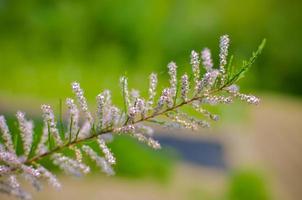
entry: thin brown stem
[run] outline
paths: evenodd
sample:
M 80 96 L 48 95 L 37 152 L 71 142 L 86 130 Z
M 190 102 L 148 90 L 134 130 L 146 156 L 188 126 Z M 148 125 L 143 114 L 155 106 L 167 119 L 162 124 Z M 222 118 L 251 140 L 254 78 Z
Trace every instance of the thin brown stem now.
M 115 130 L 111 127 L 110 129 L 99 132 L 88 137 L 70 142 L 67 143 L 61 146 L 57 146 L 57 147 L 49 151 L 39 155 L 33 157 L 24 162 L 24 164 L 30 165 L 30 164 L 35 162 L 39 160 L 62 150 L 69 147 L 92 140 L 100 135 L 101 135 L 112 132 Z M 199 100 L 205 97 L 207 95 L 203 95 L 201 96 L 196 96 L 190 99 L 191 100 L 184 101 L 170 108 L 168 108 L 160 112 L 153 113 L 153 114 L 135 121 L 131 124 L 136 124 L 141 122 L 146 121 L 174 110 L 178 109 L 178 108 L 191 103 L 194 101 Z M 223 88 L 222 86 L 221 88 L 213 90 L 212 91 L 207 94 L 212 94 L 221 91 Z M 125 122 L 124 126 L 128 124 L 126 123 Z

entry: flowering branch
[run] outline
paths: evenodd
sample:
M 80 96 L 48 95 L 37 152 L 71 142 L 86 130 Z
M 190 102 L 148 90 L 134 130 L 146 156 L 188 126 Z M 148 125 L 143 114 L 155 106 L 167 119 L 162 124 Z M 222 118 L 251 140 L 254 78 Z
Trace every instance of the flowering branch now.
M 105 90 L 96 97 L 98 107 L 95 115 L 89 111 L 87 102 L 80 84 L 76 82 L 72 83 L 72 89 L 75 95 L 77 102 L 70 98 L 65 99 L 69 117 L 64 131 L 58 129 L 52 108 L 48 105 L 41 105 L 44 127 L 39 141 L 34 140 L 33 121 L 27 120 L 23 112 L 17 112 L 17 117 L 23 149 L 21 154 L 16 154 L 16 148 L 12 141 L 12 136 L 6 123 L 4 116 L 0 116 L 0 131 L 1 135 L 0 152 L 0 192 L 6 193 L 21 199 L 31 199 L 30 194 L 23 190 L 18 181 L 21 176 L 29 181 L 35 188 L 40 189 L 40 180 L 45 179 L 56 188 L 60 188 L 60 184 L 54 175 L 40 163 L 41 159 L 47 157 L 64 172 L 72 175 L 79 176 L 90 172 L 90 168 L 82 161 L 82 153 L 84 153 L 94 161 L 106 175 L 113 175 L 114 171 L 112 167 L 116 162 L 114 155 L 107 146 L 106 136 L 113 136 L 119 134 L 127 134 L 155 149 L 160 149 L 160 143 L 152 138 L 153 131 L 151 127 L 145 125 L 144 122 L 152 122 L 168 127 L 177 127 L 195 130 L 201 127 L 209 127 L 209 123 L 205 120 L 195 118 L 180 110 L 185 106 L 190 106 L 206 118 L 217 122 L 218 116 L 204 109 L 204 105 L 230 104 L 236 98 L 255 105 L 259 104 L 259 99 L 252 95 L 243 94 L 239 92 L 239 87 L 235 84 L 251 66 L 264 47 L 265 39 L 249 61 L 244 61 L 243 67 L 233 74 L 232 63 L 227 64 L 229 37 L 225 35 L 220 38 L 220 60 L 218 69 L 214 69 L 210 50 L 206 48 L 201 52 L 201 60 L 198 53 L 194 51 L 191 52 L 192 82 L 186 73 L 182 75 L 178 83 L 177 66 L 174 62 L 168 63 L 169 86 L 162 90 L 156 102 L 158 78 L 154 72 L 150 76 L 149 95 L 146 99 L 140 96 L 139 91 L 134 90 L 129 91 L 127 77 L 121 77 L 120 82 L 124 103 L 124 111 L 112 104 L 110 90 Z M 103 156 L 99 154 L 87 144 L 87 141 L 96 141 Z M 66 148 L 74 151 L 74 156 L 67 156 L 62 153 Z M 162 117 L 165 121 L 158 121 L 157 117 Z M 204 69 L 200 68 L 201 62 Z M 202 69 L 205 73 L 201 74 Z

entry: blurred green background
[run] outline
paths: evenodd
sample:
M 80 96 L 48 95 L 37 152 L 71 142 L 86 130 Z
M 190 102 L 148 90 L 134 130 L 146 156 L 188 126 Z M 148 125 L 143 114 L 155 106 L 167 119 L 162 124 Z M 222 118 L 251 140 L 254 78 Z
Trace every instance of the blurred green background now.
M 36 98 L 58 99 L 70 93 L 70 82 L 76 80 L 82 83 L 90 100 L 94 100 L 94 96 L 103 88 L 110 88 L 117 91 L 119 76 L 126 73 L 131 77 L 131 84 L 143 89 L 147 84 L 146 78 L 151 71 L 161 72 L 162 80 L 166 77 L 165 71 L 166 64 L 173 59 L 182 69 L 189 68 L 189 54 L 191 49 L 200 50 L 206 46 L 211 48 L 217 64 L 218 42 L 219 36 L 226 33 L 231 36 L 231 53 L 235 55 L 235 62 L 241 62 L 241 58 L 247 58 L 264 37 L 269 40 L 264 52 L 243 84 L 249 88 L 295 94 L 302 94 L 302 85 L 300 81 L 302 71 L 301 40 L 302 30 L 299 25 L 301 21 L 301 1 L 261 0 L 224 0 L 220 1 L 176 0 L 155 0 L 151 1 L 135 0 L 111 1 L 107 0 L 65 1 L 45 0 L 41 1 L 27 0 L 23 1 L 7 0 L 0 0 L 0 71 L 1 75 L 0 84 L 0 96 L 9 98 L 16 96 L 30 96 Z
M 245 91 L 253 91 L 257 93 L 279 93 L 300 96 L 302 92 L 301 76 L 302 72 L 301 40 L 302 2 L 297 0 L 282 1 L 278 0 L 169 0 L 88 0 L 84 1 L 76 0 L 71 1 L 63 0 L 0 0 L 0 111 L 13 112 L 17 109 L 30 110 L 39 110 L 39 104 L 45 101 L 58 104 L 58 100 L 71 95 L 70 85 L 71 81 L 79 81 L 84 89 L 89 101 L 94 102 L 95 97 L 101 90 L 108 88 L 113 90 L 115 103 L 120 103 L 118 78 L 126 73 L 129 77 L 130 88 L 143 89 L 143 95 L 147 92 L 147 76 L 153 71 L 157 72 L 162 83 L 167 83 L 166 64 L 172 60 L 176 61 L 181 71 L 190 70 L 189 57 L 191 49 L 199 51 L 204 47 L 211 48 L 215 63 L 218 63 L 218 43 L 220 34 L 229 34 L 231 39 L 230 51 L 235 57 L 234 62 L 240 64 L 242 59 L 248 58 L 260 43 L 263 38 L 267 38 L 267 46 L 246 78 L 240 82 Z M 123 176 L 145 177 L 149 174 L 164 182 L 170 178 L 172 161 L 160 153 L 151 151 L 126 138 L 120 138 L 111 145 L 122 164 L 117 167 L 118 173 Z M 241 171 L 228 178 L 229 188 L 223 199 L 270 199 L 265 187 L 266 183 L 258 173 Z M 215 198 L 203 198 L 205 193 L 198 190 L 192 193 L 192 199 L 217 199 Z M 231 117 L 237 116 L 232 113 L 242 112 L 240 106 L 228 112 Z M 123 151 L 125 147 L 129 150 L 127 158 Z M 31 104 L 30 108 L 24 106 L 28 99 Z M 16 125 L 10 117 L 10 122 L 14 129 Z M 139 157 L 144 157 L 145 161 L 138 161 Z M 251 193 L 255 196 L 247 195 Z

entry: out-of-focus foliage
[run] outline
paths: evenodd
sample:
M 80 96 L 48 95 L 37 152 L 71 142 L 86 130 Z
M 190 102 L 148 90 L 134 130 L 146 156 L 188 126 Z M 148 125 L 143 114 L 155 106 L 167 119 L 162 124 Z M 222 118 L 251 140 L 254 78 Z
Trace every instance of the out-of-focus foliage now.
M 148 1 L 136 0 L 111 1 L 105 0 L 69 1 L 65 0 L 59 1 L 50 0 L 46 1 L 34 1 L 0 0 L 0 89 L 2 96 L 29 95 L 36 97 L 52 98 L 65 97 L 69 92 L 70 82 L 75 80 L 80 81 L 87 90 L 88 96 L 92 98 L 98 92 L 99 88 L 118 88 L 117 82 L 120 75 L 127 72 L 134 78 L 134 85 L 141 88 L 147 85 L 145 78 L 150 71 L 161 71 L 170 60 L 175 60 L 180 66 L 188 67 L 188 56 L 191 49 L 199 50 L 206 45 L 215 50 L 212 55 L 217 55 L 218 50 L 216 46 L 219 36 L 224 33 L 229 33 L 233 42 L 231 47 L 236 57 L 235 63 L 249 56 L 250 51 L 256 48 L 259 43 L 264 37 L 268 38 L 268 45 L 253 71 L 254 76 L 247 79 L 245 83 L 261 89 L 270 89 L 293 93 L 301 94 L 302 90 L 300 82 L 302 58 L 300 52 L 302 30 L 299 26 L 301 19 L 300 11 L 302 3 L 296 0 L 290 1 L 269 0 L 265 1 L 255 0 L 239 1 L 241 0 L 209 1 L 190 0 L 186 1 L 170 0 L 165 1 L 159 0 Z
M 165 182 L 169 180 L 171 174 L 173 163 L 173 158 L 166 153 L 161 150 L 157 152 L 150 148 L 144 145 L 139 143 L 135 140 L 131 138 L 127 137 L 120 136 L 115 139 L 114 142 L 109 145 L 114 153 L 118 161 L 115 170 L 116 168 L 117 175 L 122 176 L 138 178 L 143 178 L 152 177 L 161 182 Z
M 261 173 L 260 173 L 253 171 L 246 170 L 242 171 L 237 171 L 231 176 L 228 197 L 227 199 L 232 200 L 267 200 L 271 199 L 270 196 L 264 177 L 262 177 Z
M 262 173 L 256 170 L 241 169 L 239 170 L 235 170 L 232 175 L 228 177 L 227 182 L 227 187 L 226 191 L 220 192 L 215 191 L 217 190 L 212 191 L 205 188 L 197 187 L 192 189 L 189 194 L 187 199 L 194 200 L 198 200 L 202 199 L 211 200 L 268 200 L 272 199 L 270 191 L 267 185 L 267 181 L 265 177 Z

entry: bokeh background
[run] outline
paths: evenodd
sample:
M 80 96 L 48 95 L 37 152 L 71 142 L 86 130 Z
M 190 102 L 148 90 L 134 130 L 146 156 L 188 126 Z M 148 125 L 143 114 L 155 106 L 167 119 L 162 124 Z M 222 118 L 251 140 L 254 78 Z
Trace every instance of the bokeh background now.
M 39 108 L 41 103 L 49 103 L 58 108 L 59 100 L 71 96 L 70 83 L 75 80 L 80 82 L 93 109 L 95 105 L 95 97 L 102 89 L 109 88 L 114 92 L 114 102 L 120 105 L 119 77 L 125 74 L 129 76 L 131 88 L 142 89 L 142 94 L 146 94 L 148 82 L 146 78 L 150 72 L 158 72 L 162 87 L 167 81 L 166 64 L 171 60 L 176 61 L 181 71 L 190 70 L 189 55 L 192 49 L 199 51 L 206 46 L 211 48 L 216 64 L 218 59 L 218 44 L 219 36 L 226 33 L 230 35 L 232 41 L 230 50 L 238 64 L 255 50 L 263 38 L 267 38 L 267 46 L 247 76 L 240 84 L 243 91 L 255 93 L 262 98 L 262 104 L 256 108 L 239 104 L 233 106 L 216 108 L 214 112 L 221 113 L 221 121 L 215 124 L 213 128 L 195 133 L 166 130 L 157 130 L 159 140 L 163 142 L 164 150 L 160 152 L 154 152 L 142 145 L 128 138 L 118 138 L 110 145 L 118 157 L 117 178 L 108 178 L 100 175 L 86 178 L 82 181 L 62 177 L 64 184 L 63 192 L 54 193 L 52 189 L 46 188 L 46 192 L 35 194 L 38 199 L 63 199 L 67 198 L 80 199 L 87 196 L 91 199 L 174 199 L 226 199 L 239 200 L 300 199 L 302 184 L 302 160 L 299 155 L 302 150 L 302 129 L 300 121 L 302 117 L 302 89 L 301 78 L 302 70 L 301 41 L 302 2 L 297 0 L 282 1 L 278 0 L 185 0 L 125 0 L 121 1 L 97 0 L 76 1 L 34 0 L 0 0 L 0 111 L 9 117 L 11 125 L 16 128 L 13 113 L 20 109 L 37 119 L 40 113 Z

